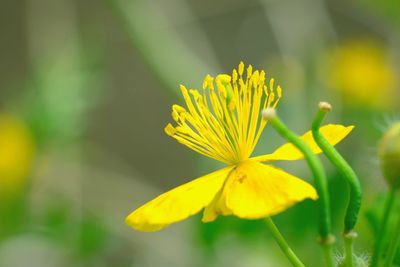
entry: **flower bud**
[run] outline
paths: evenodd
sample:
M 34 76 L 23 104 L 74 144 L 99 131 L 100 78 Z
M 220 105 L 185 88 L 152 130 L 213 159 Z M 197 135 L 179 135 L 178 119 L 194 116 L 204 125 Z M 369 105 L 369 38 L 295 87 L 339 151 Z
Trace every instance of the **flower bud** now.
M 400 122 L 397 122 L 391 126 L 391 127 L 384 135 L 379 145 L 379 156 L 381 168 L 383 172 L 385 178 L 388 183 L 391 187 L 398 188 L 400 187 Z

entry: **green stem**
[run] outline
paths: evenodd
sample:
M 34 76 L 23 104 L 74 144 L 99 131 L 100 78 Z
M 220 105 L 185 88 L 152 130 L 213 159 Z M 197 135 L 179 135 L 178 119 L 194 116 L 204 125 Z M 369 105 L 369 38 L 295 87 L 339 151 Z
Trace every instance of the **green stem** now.
M 324 248 L 326 263 L 327 266 L 333 266 L 332 245 L 334 238 L 331 232 L 331 219 L 329 197 L 328 186 L 324 170 L 322 164 L 305 142 L 289 129 L 286 126 L 274 113 L 276 111 L 267 109 L 264 115 L 279 134 L 290 142 L 303 153 L 308 164 L 313 174 L 317 191 L 319 195 L 319 200 L 318 200 L 320 212 L 320 227 L 319 231 L 321 238 L 321 243 Z M 267 114 L 270 110 L 274 115 L 270 116 Z
M 354 256 L 353 245 L 354 241 L 357 236 L 357 234 L 355 231 L 351 231 L 346 233 L 343 235 L 344 240 L 345 252 L 345 261 L 346 267 L 353 267 L 354 265 Z
M 396 190 L 395 188 L 391 188 L 391 189 L 385 203 L 384 211 L 381 223 L 380 224 L 381 227 L 378 232 L 373 254 L 371 262 L 371 267 L 377 267 L 380 259 L 381 251 L 383 247 L 383 244 L 386 233 L 388 227 L 388 223 L 392 208 L 394 203 Z
M 266 224 L 273 235 L 273 236 L 284 254 L 285 254 L 294 267 L 305 267 L 305 266 L 300 260 L 289 246 L 284 238 L 270 217 L 266 217 L 265 220 Z
M 352 168 L 340 154 L 325 138 L 319 130 L 322 122 L 327 112 L 330 108 L 330 105 L 326 103 L 320 103 L 320 109 L 315 118 L 312 125 L 312 134 L 315 141 L 321 149 L 325 155 L 330 161 L 341 173 L 345 178 L 350 187 L 350 195 L 344 222 L 344 234 L 351 232 L 353 230 L 357 220 L 361 204 L 362 194 L 361 186 L 359 180 L 357 176 Z
M 332 250 L 332 246 L 335 241 L 335 240 L 332 235 L 332 241 L 327 242 L 323 243 L 322 247 L 324 255 L 324 259 L 327 267 L 333 267 L 335 266 L 333 261 L 333 257 L 332 254 L 333 254 Z
M 392 263 L 398 248 L 400 241 L 400 218 L 399 216 L 398 221 L 395 230 L 394 238 L 390 244 L 385 262 L 384 267 L 388 267 L 391 266 Z

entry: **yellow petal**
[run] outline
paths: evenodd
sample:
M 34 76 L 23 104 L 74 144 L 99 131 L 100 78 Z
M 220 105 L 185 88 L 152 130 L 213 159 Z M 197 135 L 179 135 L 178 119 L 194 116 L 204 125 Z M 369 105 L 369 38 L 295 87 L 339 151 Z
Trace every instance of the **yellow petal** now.
M 296 160 L 301 159 L 305 156 L 293 145 L 290 142 L 281 146 L 277 149 L 271 154 L 269 154 L 252 158 L 254 160 L 264 162 L 268 161 L 283 160 Z M 352 130 L 354 126 L 346 126 L 335 124 L 329 124 L 320 128 L 320 131 L 327 140 L 331 145 L 335 145 L 347 136 Z M 309 131 L 300 137 L 311 149 L 316 155 L 322 152 L 318 145 L 314 142 L 311 131 Z
M 211 222 L 215 220 L 219 215 L 231 215 L 233 211 L 229 210 L 226 205 L 225 192 L 223 187 L 216 195 L 213 200 L 204 210 L 202 220 L 204 222 Z
M 317 194 L 314 188 L 306 182 L 275 167 L 257 162 L 248 161 L 240 164 L 230 175 L 224 188 L 226 207 L 230 210 L 232 214 L 244 219 L 256 219 L 274 215 L 283 211 L 290 207 L 296 203 L 307 198 L 313 199 L 317 199 Z
M 166 227 L 171 224 L 185 219 L 188 217 L 197 213 L 211 202 L 215 196 L 222 187 L 230 171 L 234 168 L 232 165 L 196 179 L 173 189 L 161 195 L 132 212 L 126 219 L 127 224 L 137 230 L 142 231 L 156 231 Z

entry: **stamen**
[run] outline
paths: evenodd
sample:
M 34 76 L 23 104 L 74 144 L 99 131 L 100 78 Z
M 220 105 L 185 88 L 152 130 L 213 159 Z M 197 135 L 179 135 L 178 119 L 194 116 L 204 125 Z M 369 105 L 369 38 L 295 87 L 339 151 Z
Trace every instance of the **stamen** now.
M 252 65 L 249 65 L 247 69 L 247 79 L 251 79 L 250 78 L 252 75 Z
M 242 60 L 238 66 L 238 70 L 240 77 L 242 77 L 244 70 L 244 64 Z
M 169 123 L 164 129 L 165 133 L 170 136 L 172 136 L 176 133 L 176 129 L 173 127 L 171 123 Z
M 226 163 L 236 163 L 249 158 L 256 145 L 267 122 L 260 116 L 262 109 L 276 106 L 282 94 L 281 88 L 277 86 L 276 93 L 278 97 L 275 101 L 274 79 L 269 80 L 269 89 L 266 83 L 265 71 L 254 71 L 251 65 L 247 66 L 246 80 L 243 76 L 244 63 L 240 62 L 238 70 L 234 69 L 231 76 L 226 74 L 218 75 L 215 80 L 218 90 L 214 91 L 213 77 L 208 75 L 204 78 L 202 95 L 195 89 L 188 90 L 182 84 L 180 88 L 185 101 L 187 109 L 178 105 L 172 105 L 172 117 L 177 124 L 176 128 L 169 123 L 165 128 L 165 132 L 179 142 L 204 155 Z

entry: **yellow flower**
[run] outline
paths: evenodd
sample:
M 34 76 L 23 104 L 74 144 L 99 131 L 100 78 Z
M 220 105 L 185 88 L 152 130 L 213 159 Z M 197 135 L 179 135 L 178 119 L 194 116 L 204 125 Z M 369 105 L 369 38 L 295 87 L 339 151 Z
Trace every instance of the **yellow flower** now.
M 248 66 L 246 78 L 244 80 L 244 65 L 242 61 L 232 75 L 220 74 L 215 79 L 216 89 L 212 77 L 207 75 L 204 81 L 202 93 L 195 89 L 188 90 L 182 85 L 181 89 L 187 108 L 174 104 L 172 108 L 172 117 L 177 125 L 168 124 L 165 129 L 166 133 L 184 145 L 201 154 L 227 164 L 228 166 L 189 182 L 159 196 L 131 213 L 126 219 L 127 224 L 138 230 L 145 231 L 156 231 L 204 210 L 202 221 L 210 222 L 216 219 L 218 215 L 233 215 L 247 219 L 257 219 L 276 214 L 307 198 L 316 199 L 317 194 L 314 188 L 304 181 L 276 167 L 261 162 L 271 162 L 277 160 L 296 160 L 304 157 L 292 144 L 283 145 L 271 154 L 250 158 L 267 122 L 259 115 L 264 108 L 276 106 L 281 96 L 281 87 L 274 88 L 274 80 L 270 79 L 267 87 L 264 71 L 252 71 L 252 65 Z M 339 125 L 327 125 L 320 130 L 332 144 L 336 144 L 348 134 L 352 128 Z M 321 152 L 313 140 L 310 131 L 301 137 L 311 146 L 315 153 Z
M 25 124 L 13 116 L 5 114 L 0 114 L 0 197 L 18 192 L 25 183 L 31 167 L 34 156 L 34 144 L 32 135 Z
M 395 91 L 396 85 L 396 72 L 394 68 L 387 59 L 387 51 L 385 51 L 385 47 L 376 42 L 368 40 L 354 40 L 347 42 L 340 46 L 329 56 L 331 61 L 330 76 L 333 88 L 339 90 L 348 102 L 353 104 L 366 105 L 373 107 L 389 107 L 396 103 Z

